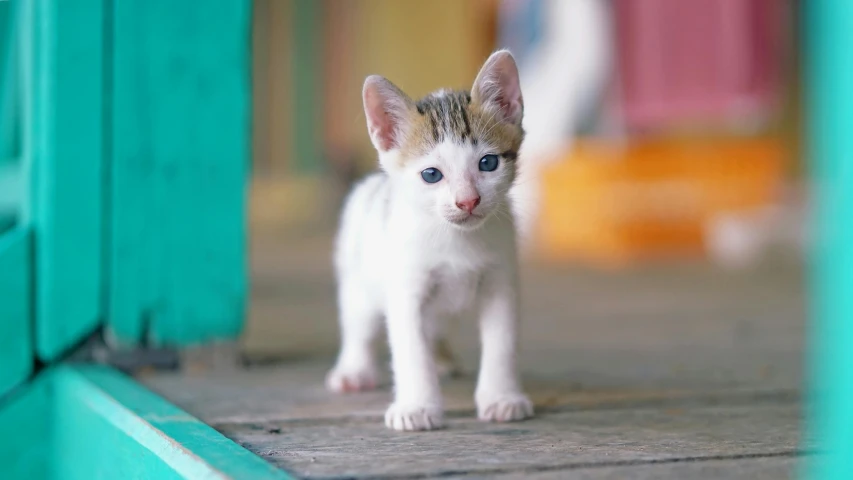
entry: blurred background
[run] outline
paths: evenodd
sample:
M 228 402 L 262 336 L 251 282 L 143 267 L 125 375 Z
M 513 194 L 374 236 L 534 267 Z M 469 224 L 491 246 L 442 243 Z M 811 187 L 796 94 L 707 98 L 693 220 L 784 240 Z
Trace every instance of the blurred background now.
M 415 98 L 442 87 L 468 88 L 485 58 L 496 48 L 509 47 L 518 59 L 525 101 L 525 125 L 528 135 L 522 156 L 526 278 L 525 347 L 534 370 L 557 355 L 608 361 L 621 359 L 594 347 L 587 357 L 577 351 L 599 343 L 614 351 L 648 355 L 661 380 L 687 360 L 698 370 L 731 379 L 737 369 L 762 377 L 782 367 L 792 385 L 798 381 L 803 324 L 801 273 L 806 208 L 801 145 L 800 75 L 796 0 L 618 1 L 594 0 L 442 0 L 428 1 L 366 0 L 256 0 L 254 10 L 254 127 L 251 202 L 253 297 L 246 347 L 253 353 L 332 356 L 337 339 L 330 248 L 342 199 L 352 182 L 377 166 L 367 134 L 359 91 L 368 74 L 383 74 Z M 476 362 L 473 325 L 458 338 L 472 365 Z M 737 360 L 737 351 L 749 357 L 748 368 Z

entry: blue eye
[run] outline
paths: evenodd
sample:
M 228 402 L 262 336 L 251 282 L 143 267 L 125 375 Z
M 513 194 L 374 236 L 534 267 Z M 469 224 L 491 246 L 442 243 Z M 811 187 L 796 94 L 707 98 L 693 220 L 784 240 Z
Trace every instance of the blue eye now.
M 438 170 L 434 168 L 427 168 L 421 172 L 421 176 L 425 182 L 430 183 L 430 184 L 435 183 L 439 181 L 443 178 L 443 174 Z
M 479 162 L 479 170 L 486 172 L 491 172 L 497 169 L 499 163 L 499 159 L 497 155 L 490 154 L 481 158 Z

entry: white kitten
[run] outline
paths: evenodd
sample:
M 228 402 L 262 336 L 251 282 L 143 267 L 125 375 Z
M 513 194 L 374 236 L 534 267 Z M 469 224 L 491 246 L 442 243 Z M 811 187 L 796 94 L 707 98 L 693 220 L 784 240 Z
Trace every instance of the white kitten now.
M 508 195 L 516 174 L 518 152 L 524 136 L 522 125 L 523 104 L 516 63 L 508 51 L 497 51 L 486 61 L 470 92 L 441 90 L 415 102 L 385 78 L 373 75 L 364 82 L 363 98 L 369 133 L 384 171 L 368 177 L 353 190 L 343 212 L 335 259 L 337 273 L 342 345 L 336 365 L 327 378 L 327 386 L 336 393 L 374 388 L 378 379 L 372 343 L 386 318 L 395 386 L 395 399 L 384 417 L 387 426 L 396 430 L 429 430 L 443 425 L 443 410 L 435 353 L 442 349 L 443 321 L 473 307 L 479 310 L 482 345 L 481 366 L 475 397 L 479 419 L 490 421 L 514 421 L 532 416 L 534 407 L 521 390 L 516 371 L 518 304 L 516 232 Z

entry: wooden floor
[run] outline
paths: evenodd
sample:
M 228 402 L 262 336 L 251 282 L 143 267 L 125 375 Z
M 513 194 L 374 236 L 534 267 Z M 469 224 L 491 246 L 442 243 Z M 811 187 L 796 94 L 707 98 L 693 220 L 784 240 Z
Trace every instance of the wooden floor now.
M 477 355 L 476 329 L 473 324 L 462 325 L 454 341 L 468 374 L 444 384 L 449 421 L 445 430 L 425 433 L 398 433 L 385 430 L 381 418 L 390 396 L 387 386 L 378 392 L 341 397 L 325 393 L 322 380 L 333 359 L 337 338 L 328 235 L 296 239 L 265 231 L 253 239 L 253 300 L 251 320 L 244 346 L 251 363 L 238 371 L 211 370 L 147 376 L 143 382 L 275 465 L 301 478 L 573 478 L 776 479 L 789 477 L 800 457 L 800 401 L 804 324 L 804 297 L 800 262 L 781 256 L 747 272 L 723 272 L 706 265 L 668 265 L 616 273 L 593 272 L 558 266 L 525 266 L 522 373 L 539 415 L 531 421 L 502 425 L 484 424 L 474 420 L 472 398 Z

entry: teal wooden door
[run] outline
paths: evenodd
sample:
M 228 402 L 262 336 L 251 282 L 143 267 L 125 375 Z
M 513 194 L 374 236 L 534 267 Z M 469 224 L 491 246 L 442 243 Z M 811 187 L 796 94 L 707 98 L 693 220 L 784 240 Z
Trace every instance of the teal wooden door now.
M 101 0 L 76 0 L 72 2 L 52 0 L 31 0 L 20 2 L 24 10 L 22 38 L 28 47 L 23 56 L 28 62 L 24 84 L 30 89 L 24 96 L 33 113 L 24 128 L 24 144 L 29 153 L 32 167 L 28 200 L 35 234 L 35 269 L 36 353 L 43 362 L 53 361 L 96 328 L 101 320 L 101 299 L 103 259 L 102 231 L 104 227 L 102 203 L 103 188 L 104 102 L 106 95 L 104 84 L 105 41 L 103 28 L 105 3 Z
M 0 226 L 14 230 L 5 248 L 8 258 L 23 275 L 11 268 L 3 269 L 5 305 L 18 304 L 25 298 L 12 293 L 23 276 L 28 285 L 26 313 L 30 316 L 27 331 L 35 331 L 34 337 L 26 340 L 41 361 L 53 361 L 97 327 L 101 317 L 102 224 L 103 106 L 102 69 L 104 45 L 102 36 L 103 2 L 96 0 L 61 2 L 52 0 L 2 2 L 3 35 L 2 92 L 3 102 L 0 143 Z
M 0 303 L 0 365 L 0 395 L 4 394 L 26 379 L 30 375 L 33 366 L 31 328 L 31 293 L 30 289 L 31 279 L 30 261 L 31 255 L 31 230 L 25 226 L 13 225 L 0 233 L 0 292 L 4 292 Z
M 0 275 L 0 326 L 3 330 L 1 349 L 5 367 L 0 374 L 0 389 L 7 389 L 28 375 L 36 358 L 43 362 L 53 362 L 97 328 L 102 319 L 103 221 L 103 135 L 105 90 L 103 86 L 104 38 L 104 3 L 100 0 L 59 1 L 55 0 L 22 0 L 0 3 L 0 98 L 4 99 L 0 111 Z
M 247 292 L 246 194 L 250 157 L 250 86 L 251 2 L 247 0 L 209 0 L 203 3 L 165 0 L 19 0 L 0 2 L 0 286 L 0 357 L 5 367 L 0 374 L 0 393 L 27 376 L 35 359 L 51 364 L 92 333 L 105 326 L 119 345 L 165 344 L 179 347 L 237 338 L 244 324 Z
M 0 96 L 3 100 L 0 116 L 0 271 L 0 354 L 4 368 L 0 370 L 0 393 L 8 390 L 31 374 L 35 356 L 49 363 L 95 328 L 99 319 L 101 252 L 100 198 L 101 88 L 90 72 L 99 72 L 101 2 L 94 0 L 71 2 L 40 1 L 0 2 Z
M 31 326 L 32 322 L 31 293 L 32 269 L 32 231 L 22 209 L 24 192 L 23 188 L 26 165 L 21 149 L 19 130 L 22 114 L 19 93 L 20 80 L 19 53 L 21 47 L 16 29 L 19 12 L 18 5 L 10 2 L 0 2 L 0 79 L 0 163 L 0 366 L 0 395 L 4 394 L 29 376 L 33 367 Z
M 125 344 L 142 347 L 147 340 L 179 346 L 236 338 L 243 326 L 246 291 L 245 195 L 249 160 L 249 29 L 250 0 L 169 1 L 165 0 L 0 0 L 0 429 L 7 435 L 0 435 L 0 478 L 42 478 L 57 472 L 64 478 L 197 478 L 288 478 L 284 473 L 109 368 L 88 368 L 48 365 L 34 376 L 36 363 L 60 363 L 88 336 L 106 326 Z M 58 454 L 44 456 L 44 445 L 54 446 Z
M 108 242 L 110 246 L 107 323 L 112 336 L 121 344 L 150 343 L 160 345 L 182 346 L 236 338 L 242 330 L 246 310 L 247 284 L 246 201 L 250 160 L 251 1 L 245 0 L 205 0 L 203 8 L 195 1 L 149 0 L 145 1 L 115 1 L 111 33 L 113 40 L 112 85 L 113 95 Z
M 5 304 L 28 317 L 26 331 L 27 352 L 33 351 L 44 362 L 53 361 L 97 327 L 100 317 L 101 268 L 102 111 L 103 90 L 101 85 L 103 2 L 96 0 L 61 2 L 50 0 L 22 1 L 2 3 L 4 27 L 2 75 L 3 126 L 0 142 L 2 185 L 0 224 L 14 229 L 6 240 L 7 262 L 14 264 L 3 271 Z M 26 281 L 25 296 L 12 292 L 21 292 L 20 281 Z M 17 336 L 5 335 L 6 341 L 20 343 Z M 26 300 L 26 309 L 19 304 Z

